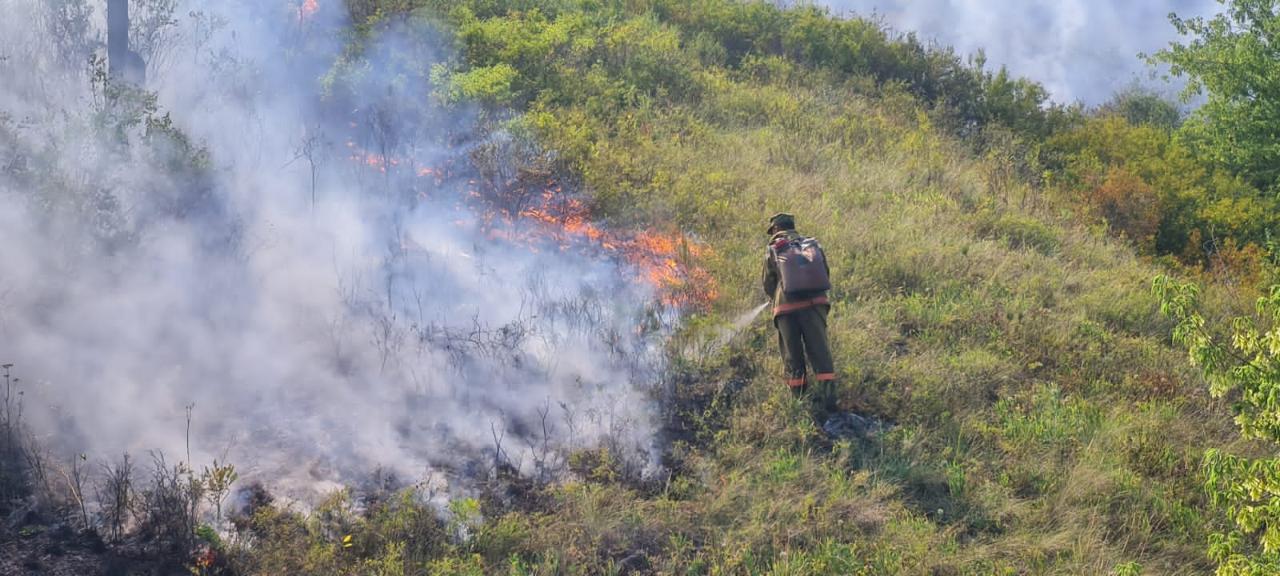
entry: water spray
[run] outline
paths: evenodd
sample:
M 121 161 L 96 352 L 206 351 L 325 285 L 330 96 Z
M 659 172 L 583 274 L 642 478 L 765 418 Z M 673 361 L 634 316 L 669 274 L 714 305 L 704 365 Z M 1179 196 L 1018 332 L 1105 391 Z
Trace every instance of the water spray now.
M 742 314 L 731 324 L 731 328 L 734 334 L 740 332 L 752 323 L 770 304 L 770 302 L 765 302 Z
M 751 325 L 770 304 L 769 302 L 765 302 L 739 315 L 729 324 L 720 328 L 716 333 L 714 338 L 706 349 L 709 352 L 715 352 L 725 347 L 742 332 Z

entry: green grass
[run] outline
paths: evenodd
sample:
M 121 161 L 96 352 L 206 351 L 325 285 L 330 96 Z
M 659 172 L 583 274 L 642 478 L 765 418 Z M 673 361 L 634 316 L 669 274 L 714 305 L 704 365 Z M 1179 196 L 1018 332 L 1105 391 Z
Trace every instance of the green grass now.
M 484 93 L 519 88 L 524 95 L 493 94 L 493 102 L 516 102 L 525 108 L 504 126 L 557 153 L 556 169 L 577 181 L 601 218 L 618 224 L 684 231 L 713 249 L 705 262 L 719 283 L 721 297 L 676 340 L 712 339 L 719 319 L 731 318 L 762 300 L 758 280 L 766 216 L 782 209 L 797 214 L 801 231 L 821 238 L 832 264 L 835 304 L 829 324 L 845 403 L 862 402 L 897 426 L 874 441 L 827 443 L 782 384 L 771 326 L 760 320 L 726 351 L 675 363 L 688 374 L 683 421 L 695 432 L 671 447 L 671 476 L 660 489 L 635 487 L 595 474 L 540 490 L 532 506 L 486 513 L 465 538 L 397 532 L 362 547 L 363 560 L 342 560 L 331 544 L 337 533 L 299 518 L 264 527 L 253 556 L 295 554 L 270 543 L 289 534 L 312 543 L 312 567 L 366 566 L 368 573 L 610 574 L 633 570 L 670 574 L 1201 574 L 1213 569 L 1205 553 L 1208 534 L 1224 525 L 1224 516 L 1206 503 L 1198 464 L 1205 448 L 1235 441 L 1227 407 L 1209 400 L 1200 379 L 1168 340 L 1169 329 L 1147 287 L 1160 268 L 1086 222 L 1077 222 L 1062 199 L 1017 175 L 1016 152 L 995 146 L 980 151 L 937 125 L 932 109 L 907 91 L 855 74 L 837 74 L 781 56 L 748 55 L 735 64 L 716 59 L 716 42 L 634 8 L 548 3 L 573 31 L 571 46 L 532 64 L 518 49 L 486 51 L 489 64 L 506 63 L 500 82 L 471 77 L 458 89 Z M 344 512 L 360 542 L 399 521 Z M 1224 315 L 1244 299 L 1226 287 L 1209 289 L 1209 307 Z M 674 51 L 658 63 L 636 40 L 639 29 L 656 33 L 654 42 Z M 465 72 L 468 58 L 503 41 L 469 38 L 456 67 Z M 730 378 L 749 380 L 733 398 L 701 402 Z M 618 61 L 592 65 L 576 52 L 589 44 Z M 581 65 L 582 83 L 560 84 L 554 78 Z M 473 30 L 497 30 L 520 25 L 496 18 Z M 397 548 L 397 538 L 435 543 Z M 537 41 L 557 42 L 554 27 Z

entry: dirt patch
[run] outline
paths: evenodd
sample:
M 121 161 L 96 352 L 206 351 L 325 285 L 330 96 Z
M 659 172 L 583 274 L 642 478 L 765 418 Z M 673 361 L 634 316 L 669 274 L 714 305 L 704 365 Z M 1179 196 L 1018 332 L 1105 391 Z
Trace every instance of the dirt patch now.
M 189 574 L 180 566 L 162 563 L 142 556 L 130 554 L 128 547 L 109 547 L 95 532 L 77 530 L 64 523 L 46 523 L 33 512 L 20 510 L 11 515 L 0 527 L 0 576 L 163 576 Z

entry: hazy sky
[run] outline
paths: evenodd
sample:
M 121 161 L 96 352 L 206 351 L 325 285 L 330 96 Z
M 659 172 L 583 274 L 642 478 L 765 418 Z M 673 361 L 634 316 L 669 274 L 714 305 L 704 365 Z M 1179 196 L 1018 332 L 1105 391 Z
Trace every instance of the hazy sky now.
M 1160 80 L 1149 79 L 1150 70 L 1136 54 L 1154 52 L 1178 37 L 1166 15 L 1173 11 L 1182 16 L 1211 15 L 1222 7 L 1216 0 L 814 0 L 840 13 L 877 14 L 896 30 L 917 32 L 924 40 L 934 39 L 966 55 L 985 48 L 990 66 L 1007 65 L 1012 72 L 1041 81 L 1058 101 L 1080 100 L 1093 105 L 1104 101 L 1113 93 L 1139 79 L 1146 84 L 1165 86 Z

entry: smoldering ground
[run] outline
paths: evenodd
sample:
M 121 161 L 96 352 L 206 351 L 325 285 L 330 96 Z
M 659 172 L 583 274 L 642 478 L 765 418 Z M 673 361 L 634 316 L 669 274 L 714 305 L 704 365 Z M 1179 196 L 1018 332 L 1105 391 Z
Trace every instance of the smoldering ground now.
M 210 3 L 134 2 L 134 46 L 149 64 L 145 92 L 106 80 L 102 5 L 72 1 L 0 0 L 0 175 L 0 358 L 24 377 L 23 419 L 39 443 L 62 456 L 79 453 L 101 460 L 154 451 L 198 463 L 218 458 L 237 463 L 242 475 L 287 490 L 350 481 L 380 466 L 412 479 L 499 458 L 531 475 L 559 471 L 569 450 L 605 444 L 638 466 L 653 465 L 654 411 L 651 392 L 661 375 L 660 338 L 666 315 L 624 263 L 592 248 L 540 243 L 516 218 L 522 195 L 505 195 L 522 177 L 514 165 L 542 154 L 501 131 L 476 128 L 493 117 L 467 105 L 442 103 L 430 69 L 449 55 L 425 16 L 388 22 L 368 40 L 351 40 L 342 3 L 240 2 Z M 498 159 L 489 166 L 475 166 L 475 157 Z

